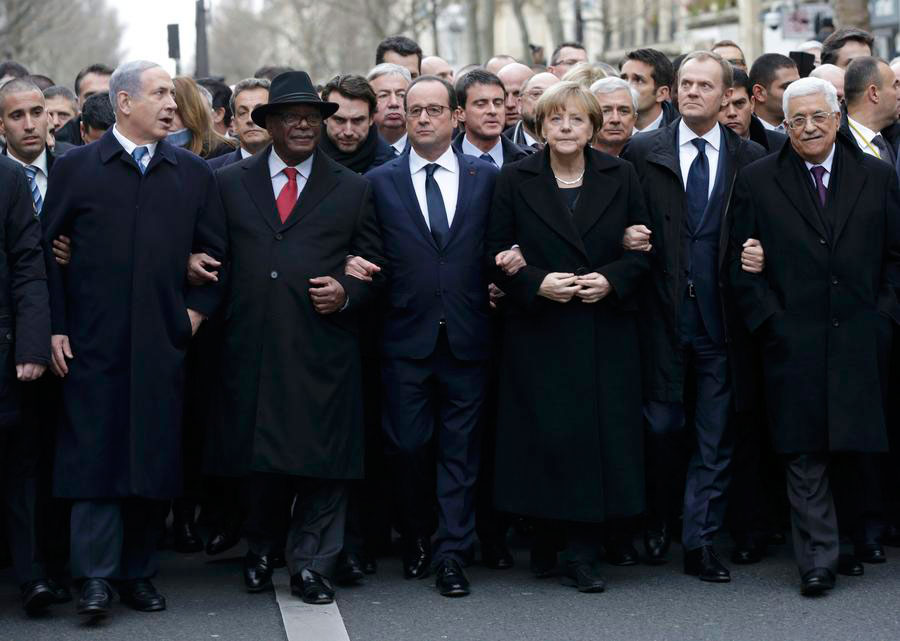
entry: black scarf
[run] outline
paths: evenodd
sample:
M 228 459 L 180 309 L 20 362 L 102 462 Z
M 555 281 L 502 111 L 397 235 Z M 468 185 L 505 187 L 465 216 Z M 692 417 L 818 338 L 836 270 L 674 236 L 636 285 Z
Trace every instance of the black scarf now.
M 328 136 L 324 124 L 322 134 L 318 146 L 328 157 L 357 173 L 363 173 L 369 169 L 375 160 L 378 146 L 378 138 L 377 129 L 373 124 L 366 138 L 360 145 L 355 152 L 349 153 L 344 152 L 337 147 Z

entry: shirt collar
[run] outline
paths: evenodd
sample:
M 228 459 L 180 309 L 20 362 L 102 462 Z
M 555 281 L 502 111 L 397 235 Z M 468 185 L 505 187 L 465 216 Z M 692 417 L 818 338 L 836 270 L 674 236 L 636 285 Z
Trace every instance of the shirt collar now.
M 271 178 L 274 178 L 286 168 L 290 166 L 283 161 L 273 147 L 269 155 L 268 163 Z M 300 164 L 292 166 L 297 170 L 301 177 L 308 180 L 311 173 L 315 152 Z
M 136 144 L 119 131 L 116 123 L 113 126 L 113 134 L 117 140 L 129 155 L 132 155 L 133 151 L 139 146 L 147 147 L 149 157 L 152 158 L 156 150 L 158 142 L 157 141 L 143 145 Z
M 7 156 L 23 166 L 32 166 L 39 170 L 44 176 L 48 176 L 48 167 L 46 146 L 38 157 L 31 163 L 26 163 L 18 158 L 11 154 L 9 149 L 7 146 Z
M 397 152 L 401 154 L 405 151 L 406 147 L 408 134 L 404 133 L 402 137 L 395 142 L 390 145 L 397 150 Z
M 874 131 L 864 125 L 858 121 L 848 116 L 848 122 L 851 126 L 851 130 L 853 130 L 864 138 L 866 142 L 871 142 L 872 140 L 879 132 Z
M 662 122 L 664 112 L 661 107 L 660 112 L 656 119 L 643 129 L 638 129 L 635 126 L 635 132 L 637 133 L 655 130 L 659 128 Z
M 241 158 L 244 159 L 251 157 L 253 154 L 248 151 L 242 147 L 240 147 L 240 150 Z
M 832 170 L 833 161 L 835 152 L 836 145 L 833 144 L 829 154 L 823 162 L 818 164 L 814 164 L 807 161 L 805 163 L 807 170 L 811 170 L 814 166 L 821 166 L 825 168 L 827 173 L 830 174 Z
M 701 137 L 715 150 L 719 152 L 721 141 L 721 133 L 720 126 L 718 123 Z M 696 138 L 701 138 L 688 127 L 682 118 L 679 125 L 679 145 L 682 146 L 689 143 Z
M 764 119 L 758 116 L 756 116 L 759 120 L 765 129 L 771 131 L 775 131 L 780 133 L 784 131 L 784 126 L 782 122 L 776 125 L 772 125 Z
M 523 123 L 522 128 L 523 137 L 525 142 L 529 146 L 531 146 L 538 142 L 538 141 L 529 134 L 525 128 Z
M 487 152 L 483 152 L 470 142 L 467 135 L 464 135 L 461 147 L 464 154 L 479 157 L 484 153 L 488 153 L 492 158 L 496 166 L 499 167 L 503 165 L 503 154 L 502 141 L 498 136 L 498 139 L 494 146 Z
M 452 147 L 448 147 L 447 149 L 434 163 L 447 170 L 453 173 L 458 172 L 458 162 Z M 409 154 L 410 170 L 411 174 L 415 174 L 423 169 L 427 165 L 432 162 L 423 158 L 411 146 Z

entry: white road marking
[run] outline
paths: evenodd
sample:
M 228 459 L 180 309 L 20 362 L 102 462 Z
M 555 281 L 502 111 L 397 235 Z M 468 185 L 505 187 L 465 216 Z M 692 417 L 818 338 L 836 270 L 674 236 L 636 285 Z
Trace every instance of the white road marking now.
M 291 594 L 288 573 L 283 571 L 276 571 L 273 577 L 277 601 L 282 617 L 288 641 L 350 641 L 340 612 L 336 602 L 328 605 L 313 605 L 304 603 L 300 598 Z

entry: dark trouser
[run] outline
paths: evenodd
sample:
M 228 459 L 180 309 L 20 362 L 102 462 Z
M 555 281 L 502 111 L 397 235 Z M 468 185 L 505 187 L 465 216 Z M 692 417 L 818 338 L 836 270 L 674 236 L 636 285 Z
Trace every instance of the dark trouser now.
M 470 560 L 475 539 L 475 485 L 479 463 L 478 425 L 484 396 L 486 365 L 483 361 L 462 361 L 453 355 L 443 329 L 433 353 L 425 359 L 384 359 L 382 375 L 384 398 L 383 427 L 386 438 L 387 454 L 399 503 L 400 530 L 404 537 L 429 537 L 432 531 L 432 509 L 434 498 L 431 492 L 435 469 L 430 447 L 433 443 L 437 458 L 436 486 L 438 509 L 438 528 L 434 553 L 435 563 L 451 558 L 465 564 Z
M 3 471 L 2 483 L 7 529 L 7 534 L 15 577 L 20 584 L 44 577 L 44 570 L 38 559 L 35 538 L 36 472 L 38 458 L 36 433 L 19 424 L 0 428 L 0 467 Z
M 566 547 L 562 557 L 565 562 L 572 565 L 591 564 L 598 560 L 602 543 L 603 525 L 596 523 L 562 522 L 557 523 L 561 531 L 565 532 Z
M 245 529 L 250 551 L 261 556 L 268 556 L 283 550 L 290 572 L 294 575 L 307 568 L 325 576 L 330 576 L 342 548 L 347 506 L 347 482 L 342 480 L 306 478 L 293 476 L 256 473 L 248 480 L 247 489 L 249 511 Z M 293 515 L 288 511 L 293 501 Z
M 731 409 L 731 393 L 725 347 L 714 343 L 707 334 L 694 299 L 685 298 L 681 311 L 680 340 L 686 366 L 696 379 L 696 399 L 694 418 L 696 442 L 688 465 L 684 496 L 682 541 L 686 550 L 692 550 L 712 543 L 723 522 L 729 481 L 729 470 L 733 449 L 733 441 L 729 425 Z M 685 406 L 683 402 L 646 401 L 644 405 L 644 415 L 649 431 L 650 448 L 668 447 L 685 429 Z M 648 472 L 651 476 L 649 487 L 658 489 L 677 475 L 666 477 L 677 460 L 655 469 L 648 465 Z
M 496 422 L 498 413 L 499 375 L 499 357 L 495 354 L 490 363 L 482 413 L 479 430 L 481 441 L 480 467 L 476 489 L 476 529 L 478 538 L 482 545 L 504 545 L 512 520 L 509 515 L 496 509 L 493 498 L 495 471 L 496 435 Z M 495 327 L 494 336 L 499 339 L 499 328 Z
M 832 485 L 841 533 L 847 535 L 854 545 L 871 545 L 880 543 L 884 528 L 884 504 L 882 483 L 883 477 L 882 471 L 887 455 L 867 453 L 836 453 L 831 456 L 832 464 Z
M 168 502 L 132 497 L 119 499 L 79 500 L 73 502 L 71 514 L 71 566 L 73 579 L 101 578 L 115 580 L 126 580 L 150 578 L 157 572 L 157 543 L 161 533 L 162 522 L 161 515 L 168 506 Z
M 814 568 L 827 568 L 834 574 L 837 569 L 839 550 L 839 536 L 837 519 L 829 481 L 828 467 L 830 458 L 829 454 L 798 454 L 786 456 L 786 474 L 788 498 L 791 508 L 792 534 L 795 556 L 801 577 Z

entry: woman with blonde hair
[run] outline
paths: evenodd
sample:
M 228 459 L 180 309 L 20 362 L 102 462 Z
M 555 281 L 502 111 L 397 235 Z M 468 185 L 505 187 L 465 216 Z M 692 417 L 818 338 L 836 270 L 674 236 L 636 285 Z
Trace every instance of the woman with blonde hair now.
M 586 89 L 589 89 L 593 83 L 602 78 L 608 77 L 608 72 L 598 65 L 587 62 L 582 62 L 577 64 L 567 71 L 562 78 L 563 81 L 569 81 L 576 82 Z
M 166 140 L 170 143 L 182 147 L 206 159 L 212 158 L 234 150 L 234 144 L 214 130 L 213 125 L 211 103 L 201 94 L 201 89 L 193 79 L 185 76 L 176 76 L 174 80 L 175 88 L 175 100 L 177 107 L 170 134 Z

